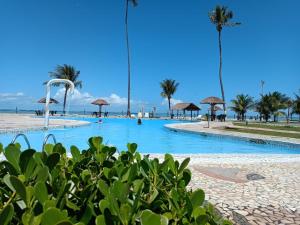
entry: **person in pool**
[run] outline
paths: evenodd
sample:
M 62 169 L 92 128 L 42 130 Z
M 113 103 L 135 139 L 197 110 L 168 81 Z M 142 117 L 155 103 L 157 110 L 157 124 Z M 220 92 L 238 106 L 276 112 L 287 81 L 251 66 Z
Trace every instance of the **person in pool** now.
M 138 117 L 137 124 L 140 125 L 142 124 L 142 120 L 139 118 Z

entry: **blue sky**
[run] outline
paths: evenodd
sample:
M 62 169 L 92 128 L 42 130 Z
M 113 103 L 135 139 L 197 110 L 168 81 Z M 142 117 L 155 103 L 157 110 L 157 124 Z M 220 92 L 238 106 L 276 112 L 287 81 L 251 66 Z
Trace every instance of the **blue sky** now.
M 139 109 L 143 104 L 147 111 L 154 105 L 162 112 L 167 108 L 160 95 L 159 82 L 166 78 L 176 79 L 181 85 L 173 98 L 183 101 L 199 103 L 206 96 L 221 96 L 218 77 L 218 45 L 216 28 L 209 22 L 208 13 L 217 4 L 227 5 L 234 13 L 234 20 L 242 23 L 240 27 L 223 28 L 223 71 L 226 100 L 232 99 L 236 94 L 243 93 L 258 97 L 260 90 L 260 80 L 265 80 L 265 91 L 277 90 L 292 96 L 300 87 L 300 44 L 300 21 L 298 12 L 300 0 L 264 0 L 220 1 L 190 0 L 186 1 L 172 0 L 140 0 L 138 7 L 131 7 L 129 13 L 129 32 L 132 55 L 132 96 L 134 110 Z M 81 0 L 0 0 L 0 25 L 1 29 L 0 42 L 0 109 L 9 108 L 35 108 L 39 106 L 33 102 L 45 95 L 45 89 L 41 84 L 48 78 L 48 72 L 53 70 L 57 64 L 71 64 L 81 71 L 80 77 L 83 82 L 83 88 L 77 92 L 70 105 L 76 109 L 93 109 L 88 100 L 98 97 L 103 97 L 113 102 L 111 110 L 126 110 L 127 84 L 127 68 L 124 21 L 124 11 L 125 1 Z M 52 96 L 61 97 L 61 90 L 53 89 Z

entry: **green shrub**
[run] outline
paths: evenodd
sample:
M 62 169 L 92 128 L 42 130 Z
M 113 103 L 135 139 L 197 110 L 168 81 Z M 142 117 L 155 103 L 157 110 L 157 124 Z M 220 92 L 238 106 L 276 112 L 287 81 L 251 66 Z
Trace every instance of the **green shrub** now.
M 189 159 L 185 159 L 181 164 L 173 159 L 170 154 L 166 154 L 163 162 L 159 162 L 158 158 L 151 159 L 147 156 L 142 157 L 136 150 L 137 144 L 128 144 L 128 150 L 117 154 L 116 148 L 103 145 L 101 137 L 93 137 L 88 140 L 90 148 L 81 152 L 77 147 L 73 146 L 69 149 L 73 157 L 67 157 L 66 150 L 62 144 L 46 145 L 44 152 L 38 152 L 32 149 L 22 150 L 19 144 L 9 144 L 4 150 L 0 143 L 0 149 L 7 159 L 0 162 L 0 225 L 13 224 L 34 225 L 38 224 L 47 225 L 91 224 L 104 225 L 135 225 L 200 224 L 231 224 L 217 216 L 212 206 L 204 202 L 205 196 L 203 190 L 188 191 L 187 186 L 191 179 L 191 172 L 187 167 Z

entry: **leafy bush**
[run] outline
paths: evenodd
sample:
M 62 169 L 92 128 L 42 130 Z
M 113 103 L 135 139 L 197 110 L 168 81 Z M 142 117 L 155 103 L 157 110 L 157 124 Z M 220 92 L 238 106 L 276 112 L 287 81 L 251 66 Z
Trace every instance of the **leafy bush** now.
M 89 149 L 81 151 L 73 145 L 70 149 L 72 157 L 67 157 L 66 150 L 61 143 L 55 145 L 47 144 L 43 152 L 38 152 L 32 149 L 22 150 L 19 144 L 10 144 L 4 150 L 0 143 L 0 152 L 4 153 L 6 160 L 0 162 L 0 223 L 4 225 L 8 224 L 43 225 L 95 224 L 100 225 L 135 225 L 200 224 L 231 224 L 215 214 L 213 207 L 204 201 L 205 197 L 203 190 L 187 191 L 187 186 L 191 179 L 191 171 L 186 168 L 189 162 L 189 158 L 185 159 L 181 164 L 173 159 L 170 154 L 166 154 L 163 162 L 159 162 L 158 158 L 151 159 L 147 156 L 142 157 L 136 150 L 137 144 L 128 144 L 128 150 L 116 154 L 116 148 L 103 145 L 101 136 L 88 139 Z

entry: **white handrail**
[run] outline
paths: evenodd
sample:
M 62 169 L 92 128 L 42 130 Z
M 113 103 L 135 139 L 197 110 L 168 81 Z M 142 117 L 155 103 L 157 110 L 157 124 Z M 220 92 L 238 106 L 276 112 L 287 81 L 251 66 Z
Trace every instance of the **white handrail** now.
M 71 95 L 74 91 L 74 86 L 73 82 L 67 79 L 52 79 L 50 80 L 49 80 L 46 86 L 46 96 L 45 113 L 45 119 L 44 128 L 47 129 L 49 124 L 49 111 L 50 97 L 50 93 L 51 85 L 54 83 L 66 83 L 70 85 L 70 90 L 69 88 Z

